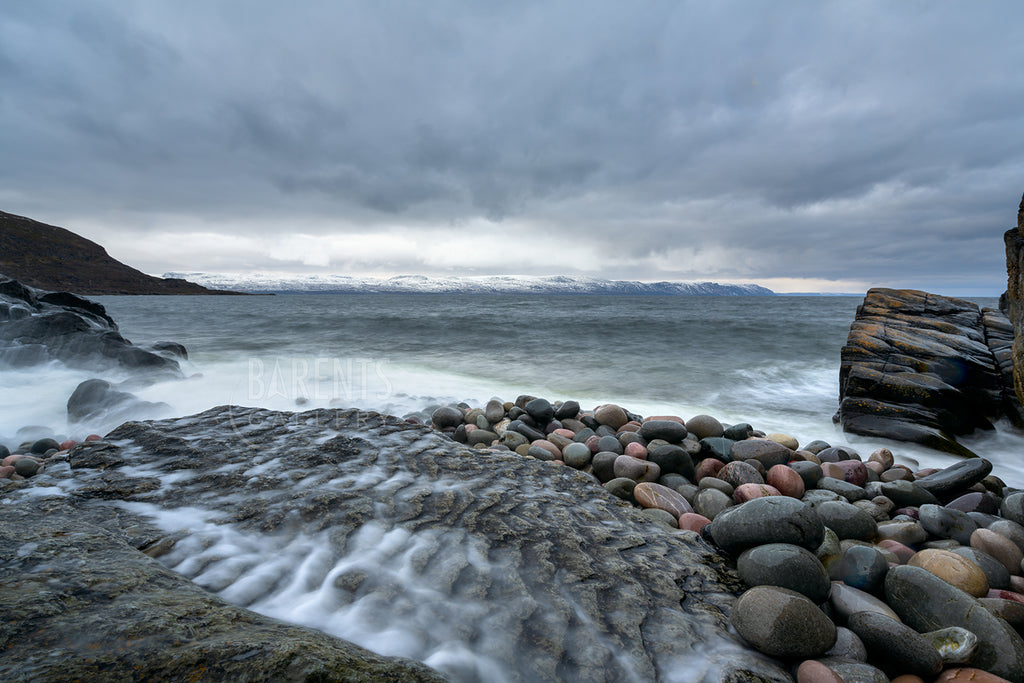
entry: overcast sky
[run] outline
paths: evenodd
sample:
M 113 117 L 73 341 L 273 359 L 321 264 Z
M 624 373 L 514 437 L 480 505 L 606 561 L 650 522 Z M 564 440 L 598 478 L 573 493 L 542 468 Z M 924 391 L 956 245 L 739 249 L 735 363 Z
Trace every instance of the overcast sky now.
M 252 270 L 352 274 L 569 274 L 625 279 L 754 282 L 782 291 L 862 291 L 870 286 L 910 286 L 948 294 L 998 295 L 1006 286 L 1002 233 L 1014 224 L 1024 185 L 1024 4 L 1007 2 L 631 2 L 333 1 L 241 1 L 3 0 L 0 14 L 0 209 L 69 228 L 104 245 L 113 256 L 147 272 Z

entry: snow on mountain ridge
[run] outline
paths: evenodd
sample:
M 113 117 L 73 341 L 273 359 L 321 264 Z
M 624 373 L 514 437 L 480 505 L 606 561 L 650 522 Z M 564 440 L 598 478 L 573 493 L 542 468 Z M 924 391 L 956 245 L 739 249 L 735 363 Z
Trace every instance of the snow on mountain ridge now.
M 401 275 L 388 278 L 357 277 L 341 275 L 285 275 L 259 272 L 243 274 L 187 272 L 164 273 L 164 278 L 181 278 L 207 287 L 254 293 L 381 293 L 534 294 L 624 294 L 647 295 L 727 295 L 758 296 L 775 295 L 773 291 L 758 285 L 721 284 L 714 282 L 648 282 L 613 280 L 589 277 L 549 276 L 484 276 L 432 277 L 420 275 Z

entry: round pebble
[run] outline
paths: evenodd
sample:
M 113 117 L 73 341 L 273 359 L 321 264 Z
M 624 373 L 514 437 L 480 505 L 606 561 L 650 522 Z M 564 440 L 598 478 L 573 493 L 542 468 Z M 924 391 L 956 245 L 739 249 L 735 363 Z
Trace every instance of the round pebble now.
M 831 588 L 829 576 L 822 564 L 814 554 L 804 548 L 790 544 L 778 543 L 770 543 L 746 550 L 738 558 L 737 569 L 741 579 L 750 586 L 768 585 L 786 588 L 802 594 L 818 605 L 828 599 Z
M 785 658 L 815 658 L 827 652 L 836 642 L 836 627 L 812 601 L 798 592 L 772 586 L 757 586 L 743 593 L 733 606 L 730 621 L 740 635 L 757 650 L 770 656 Z
M 634 497 L 639 505 L 645 508 L 653 508 L 663 510 L 672 515 L 673 519 L 677 520 L 681 515 L 693 512 L 692 508 L 681 494 L 661 484 L 650 482 L 642 482 L 637 484 L 633 491 Z
M 989 585 L 984 572 L 973 562 L 950 551 L 934 549 L 925 549 L 915 554 L 907 564 L 914 567 L 918 567 L 925 570 L 974 597 L 983 597 L 989 592 Z

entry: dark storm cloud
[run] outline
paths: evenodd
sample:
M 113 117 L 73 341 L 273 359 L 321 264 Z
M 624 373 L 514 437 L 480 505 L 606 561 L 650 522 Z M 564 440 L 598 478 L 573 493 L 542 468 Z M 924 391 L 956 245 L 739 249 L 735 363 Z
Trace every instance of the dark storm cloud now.
M 0 209 L 71 222 L 91 217 L 112 227 L 107 238 L 196 224 L 251 237 L 273 237 L 282 226 L 312 235 L 402 228 L 434 235 L 485 219 L 527 241 L 560 238 L 587 244 L 603 272 L 619 277 L 822 278 L 931 284 L 955 278 L 993 289 L 1000 285 L 1001 230 L 1009 225 L 1024 181 L 1024 46 L 1006 32 L 1021 12 L 1013 1 L 969 6 L 953 2 L 730 3 L 642 2 L 638 3 L 308 2 L 15 2 L 0 10 L 0 137 L 8 162 L 0 166 Z M 508 272 L 552 271 L 525 258 L 502 265 Z M 402 263 L 424 270 L 453 267 L 429 260 Z

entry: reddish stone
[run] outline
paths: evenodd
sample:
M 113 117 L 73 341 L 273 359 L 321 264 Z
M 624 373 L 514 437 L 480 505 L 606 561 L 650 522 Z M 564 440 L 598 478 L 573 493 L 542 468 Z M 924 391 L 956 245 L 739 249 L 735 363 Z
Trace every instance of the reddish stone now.
M 797 668 L 796 679 L 797 683 L 844 683 L 843 679 L 824 664 L 815 660 L 806 660 Z
M 628 422 L 629 420 L 624 409 L 617 405 L 613 404 L 605 404 L 596 408 L 594 412 L 594 417 L 599 423 L 610 427 L 617 430 Z
M 988 591 L 987 595 L 984 597 L 992 598 L 996 598 L 1016 601 L 1017 602 L 1024 603 L 1024 595 L 1010 591 L 997 589 L 993 589 Z
M 621 433 L 625 432 L 634 433 L 638 431 L 641 426 L 637 423 L 633 422 L 629 422 L 618 429 L 617 432 Z
M 633 492 L 634 498 L 643 507 L 660 509 L 670 513 L 677 518 L 684 514 L 693 512 L 692 507 L 680 493 L 666 486 L 651 482 L 641 482 L 636 485 Z
M 29 456 L 22 454 L 13 454 L 7 456 L 0 462 L 0 466 L 13 466 L 17 461 Z
M 570 440 L 571 440 L 575 437 L 575 433 L 571 430 L 563 428 L 557 428 L 551 434 L 561 436 Z
M 842 470 L 843 474 L 840 478 L 859 487 L 863 487 L 867 480 L 867 470 L 863 462 L 856 460 L 843 460 L 834 464 Z
M 1011 683 L 1003 678 L 980 669 L 964 667 L 957 667 L 959 668 L 948 669 L 939 674 L 933 683 Z
M 845 480 L 845 471 L 835 463 L 831 462 L 823 462 L 821 465 L 822 473 L 823 477 L 828 477 L 841 480 Z
M 0 479 L 5 479 L 9 478 L 14 474 L 15 470 L 14 466 L 4 465 L 6 466 L 0 466 Z
M 782 495 L 778 489 L 771 485 L 763 484 L 746 483 L 741 485 L 736 488 L 733 494 L 733 498 L 739 503 L 743 503 L 756 498 L 771 496 L 780 496 Z
M 648 455 L 647 448 L 642 444 L 638 442 L 627 443 L 624 449 L 625 454 L 638 459 L 646 460 Z
M 891 451 L 886 448 L 880 448 L 872 453 L 868 458 L 868 462 L 874 462 L 880 464 L 884 470 L 887 469 L 892 468 L 894 464 L 894 457 Z
M 699 483 L 701 479 L 707 476 L 715 477 L 726 464 L 717 459 L 708 457 L 702 460 L 698 463 L 695 469 L 694 481 Z
M 1008 538 L 988 529 L 980 528 L 971 533 L 970 545 L 974 548 L 990 555 L 998 561 L 1012 574 L 1019 574 L 1021 570 L 1021 563 L 1024 557 L 1020 549 L 1013 541 Z
M 878 542 L 876 545 L 892 553 L 897 556 L 902 564 L 906 564 L 916 552 L 916 551 L 906 545 L 890 539 L 885 539 Z
M 613 472 L 616 477 L 625 477 L 640 482 L 644 481 L 649 482 L 656 482 L 661 473 L 660 467 L 655 463 L 644 460 L 637 459 L 627 455 L 620 455 L 615 460 L 613 464 Z
M 600 437 L 596 435 L 588 437 L 584 443 L 590 449 L 592 454 L 599 451 L 599 444 Z
M 680 529 L 687 529 L 699 533 L 706 525 L 711 523 L 711 520 L 704 516 L 694 512 L 685 513 L 679 517 L 678 523 Z
M 63 441 L 60 445 L 60 450 L 69 450 L 75 446 L 77 442 L 71 439 Z
M 914 472 L 915 479 L 922 478 L 940 471 L 939 469 L 935 468 L 927 468 Z
M 676 422 L 680 424 L 685 424 L 685 420 L 678 416 L 670 415 L 665 416 L 653 416 L 645 418 L 644 421 L 671 421 Z
M 545 439 L 539 439 L 532 442 L 531 446 L 543 448 L 553 455 L 556 458 L 561 458 L 562 454 L 560 449 L 553 443 Z
M 864 464 L 867 469 L 871 471 L 880 476 L 885 470 L 885 469 L 881 463 L 872 461 L 869 461 Z
M 776 489 L 783 495 L 796 498 L 801 498 L 805 491 L 805 487 L 802 477 L 794 470 L 790 466 L 778 464 L 774 466 L 767 472 L 766 483 L 772 486 Z

